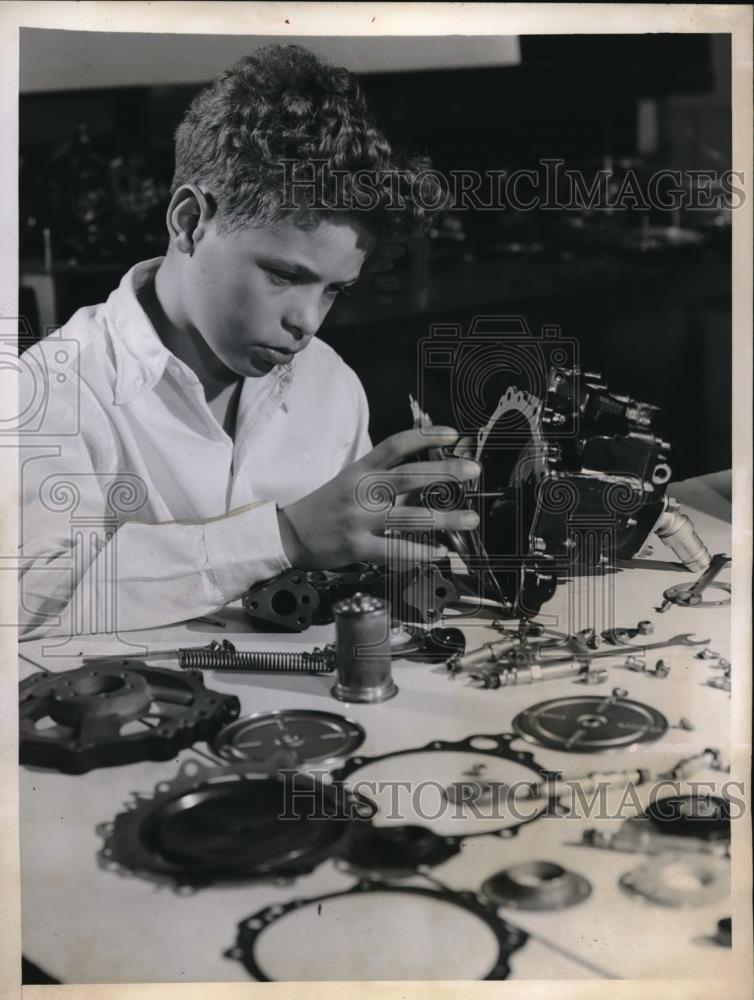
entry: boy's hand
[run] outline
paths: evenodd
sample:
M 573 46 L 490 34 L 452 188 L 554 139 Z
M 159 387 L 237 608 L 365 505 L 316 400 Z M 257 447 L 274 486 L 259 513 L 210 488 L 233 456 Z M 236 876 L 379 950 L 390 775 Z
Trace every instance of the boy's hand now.
M 480 468 L 475 462 L 453 458 L 399 465 L 406 457 L 429 448 L 453 445 L 458 439 L 457 432 L 449 428 L 436 427 L 404 431 L 389 437 L 361 459 L 346 468 L 315 492 L 279 511 L 281 536 L 286 554 L 292 565 L 305 570 L 336 568 L 352 562 L 369 562 L 382 565 L 388 562 L 388 542 L 385 529 L 390 529 L 391 500 L 400 495 L 421 491 L 432 482 L 464 482 L 479 478 Z M 426 528 L 429 514 L 433 530 L 451 531 L 470 530 L 478 526 L 478 514 L 468 510 L 430 510 L 422 506 L 400 506 L 400 528 L 406 530 Z M 441 558 L 447 554 L 445 547 L 390 540 L 390 559 L 413 563 Z

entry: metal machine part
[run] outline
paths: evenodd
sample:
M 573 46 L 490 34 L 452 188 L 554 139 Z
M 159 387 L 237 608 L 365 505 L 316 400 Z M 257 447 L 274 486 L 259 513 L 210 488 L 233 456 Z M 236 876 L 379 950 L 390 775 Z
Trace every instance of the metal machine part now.
M 516 580 L 509 572 L 497 573 L 505 596 L 515 595 L 515 613 L 532 616 L 551 595 L 550 587 L 540 592 L 537 577 L 554 579 L 583 567 L 603 566 L 616 559 L 629 559 L 638 552 L 667 507 L 665 491 L 671 475 L 668 459 L 670 447 L 655 431 L 657 407 L 609 391 L 600 376 L 574 368 L 551 366 L 543 398 L 509 388 L 480 438 L 481 448 L 477 456 L 483 467 L 485 482 L 480 511 L 485 543 L 493 565 L 497 553 L 523 552 L 521 576 Z M 529 423 L 529 439 L 510 468 L 511 441 L 505 449 L 505 421 L 509 422 L 517 410 L 521 427 Z M 665 531 L 666 539 L 676 541 L 676 532 Z
M 358 590 L 381 594 L 384 587 L 384 574 L 371 564 L 356 563 L 335 571 L 303 571 L 294 568 L 272 579 L 252 586 L 242 597 L 243 608 L 257 627 L 268 627 L 277 630 L 303 631 L 311 625 L 324 624 L 332 622 L 332 604 Z
M 158 761 L 171 759 L 181 750 L 200 740 L 211 738 L 220 728 L 238 716 L 240 709 L 238 698 L 205 688 L 202 678 L 146 665 L 138 661 L 123 659 L 118 663 L 90 663 L 84 667 L 60 673 L 41 673 L 30 676 L 19 685 L 19 731 L 21 764 L 52 768 L 65 773 L 80 774 L 96 768 L 151 760 Z
M 671 851 L 726 855 L 730 845 L 730 805 L 727 800 L 713 796 L 688 795 L 668 796 L 653 800 L 641 816 L 626 819 L 616 831 L 607 834 L 595 829 L 586 831 L 583 836 L 584 842 L 591 846 L 630 853 L 659 854 Z M 676 770 L 687 767 L 689 762 L 680 762 Z M 706 756 L 715 752 L 705 751 Z M 697 760 L 701 763 L 701 755 Z
M 605 683 L 608 676 L 607 671 L 597 669 L 593 671 L 588 664 L 574 660 L 566 663 L 554 664 L 541 664 L 535 663 L 505 666 L 497 665 L 488 665 L 469 672 L 469 677 L 480 686 L 487 689 L 497 689 L 505 687 L 526 685 L 570 677 L 580 682 L 591 684 Z
M 336 682 L 331 691 L 334 697 L 342 701 L 366 703 L 382 702 L 395 696 L 398 690 L 391 673 L 390 617 L 387 603 L 381 598 L 366 594 L 357 593 L 353 597 L 344 599 L 334 605 L 336 629 Z
M 677 635 L 665 640 L 639 645 L 631 644 L 621 647 L 613 645 L 609 648 L 599 650 L 591 648 L 582 636 L 568 636 L 557 639 L 528 640 L 511 638 L 485 644 L 477 649 L 451 658 L 446 666 L 453 673 L 478 670 L 480 666 L 500 673 L 536 667 L 547 671 L 547 677 L 577 675 L 583 667 L 598 659 L 631 653 L 630 660 L 641 663 L 636 654 L 678 645 L 692 647 L 706 644 L 710 640 L 694 640 L 691 633 Z M 558 666 L 563 669 L 562 675 L 553 672 Z M 633 665 L 626 663 L 633 670 Z M 544 673 L 540 679 L 545 679 Z
M 393 658 L 413 660 L 419 662 L 443 662 L 464 652 L 466 641 L 465 635 L 460 629 L 453 627 L 438 627 L 427 630 L 405 627 L 400 631 L 408 637 L 406 641 L 401 641 L 401 633 L 391 632 L 391 650 Z
M 272 579 L 255 584 L 241 597 L 244 610 L 257 628 L 280 631 L 302 632 L 311 626 L 332 623 L 334 616 L 333 605 L 359 592 L 387 599 L 394 619 L 413 625 L 431 625 L 439 621 L 445 609 L 461 599 L 451 573 L 448 560 L 389 573 L 385 569 L 372 564 L 358 563 L 336 571 L 304 571 L 292 569 Z
M 625 749 L 636 744 L 657 740 L 667 731 L 668 723 L 664 716 L 653 708 L 628 699 L 626 690 L 615 688 L 610 696 L 603 698 L 592 696 L 563 697 L 542 702 L 518 714 L 513 721 L 514 731 L 526 740 L 551 749 L 573 752 L 586 753 L 616 749 Z
M 232 762 L 242 762 L 261 767 L 281 751 L 289 753 L 293 759 L 287 765 L 301 766 L 310 763 L 329 764 L 344 759 L 362 744 L 366 735 L 364 729 L 358 723 L 334 713 L 303 709 L 299 710 L 292 709 L 261 713 L 239 719 L 219 731 L 211 742 L 210 747 L 217 756 Z
M 313 651 L 237 651 L 235 645 L 228 640 L 213 640 L 204 646 L 151 651 L 142 655 L 144 660 L 163 660 L 176 661 L 181 668 L 190 671 L 210 670 L 215 671 L 278 673 L 331 673 L 335 668 L 334 646 L 327 646 L 323 648 L 315 647 Z M 86 655 L 82 657 L 84 664 L 109 663 L 121 664 L 141 662 L 134 660 L 125 661 L 119 654 Z
M 730 804 L 728 800 L 715 796 L 704 796 L 688 794 L 668 796 L 653 800 L 645 811 L 644 817 L 651 825 L 654 830 L 662 835 L 692 837 L 715 841 L 730 840 Z
M 727 898 L 730 892 L 730 863 L 720 857 L 702 854 L 698 855 L 670 853 L 651 858 L 621 878 L 620 885 L 625 889 L 641 896 L 653 903 L 673 907 L 690 907 L 703 906 L 721 902 Z
M 728 917 L 720 919 L 717 923 L 715 938 L 717 943 L 724 947 L 732 947 L 732 918 Z
M 509 974 L 508 957 L 525 943 L 528 935 L 504 922 L 492 907 L 472 893 L 402 886 L 390 886 L 366 881 L 344 892 L 268 906 L 239 923 L 236 943 L 225 955 L 240 962 L 257 981 L 432 980 L 502 980 Z M 432 928 L 432 954 L 411 947 L 411 929 L 417 926 Z M 353 940 L 369 940 L 377 932 L 380 941 L 374 948 L 354 949 Z
M 217 671 L 271 673 L 292 673 L 323 674 L 332 673 L 335 668 L 335 651 L 331 646 L 315 647 L 313 651 L 294 652 L 286 651 L 237 651 L 233 643 L 227 640 L 221 642 L 213 641 L 205 647 L 182 649 L 177 650 L 178 665 L 188 671 L 210 670 Z
M 710 564 L 710 553 L 697 534 L 691 521 L 681 510 L 677 502 L 669 497 L 665 497 L 663 504 L 663 509 L 653 529 L 655 533 L 671 550 L 684 565 L 692 572 L 704 572 Z
M 353 826 L 337 850 L 336 856 L 349 871 L 356 873 L 361 877 L 381 879 L 402 878 L 438 866 L 460 852 L 462 841 L 461 837 L 443 837 L 424 826 L 412 825 L 379 827 L 371 824 L 359 824 Z
M 730 584 L 717 581 L 716 576 L 732 561 L 730 556 L 726 554 L 716 554 L 712 558 L 708 566 L 698 579 L 693 583 L 675 585 L 665 591 L 663 603 L 659 610 L 663 613 L 672 603 L 686 607 L 711 607 L 722 606 L 730 604 L 730 597 L 716 600 L 712 599 L 704 600 L 702 594 L 710 587 L 721 590 L 730 595 L 731 589 Z
M 553 772 L 541 768 L 529 752 L 511 750 L 515 737 L 509 734 L 478 734 L 456 741 L 437 740 L 413 749 L 396 751 L 370 757 L 353 756 L 332 773 L 332 780 L 356 790 L 376 806 L 378 820 L 382 825 L 423 826 L 440 836 L 464 838 L 483 835 L 512 836 L 523 825 L 558 807 L 556 794 L 536 798 L 531 791 L 555 776 Z
M 489 877 L 482 885 L 481 894 L 495 904 L 499 906 L 535 911 L 561 910 L 585 901 L 591 893 L 591 885 L 586 878 L 553 862 L 538 860 L 514 865 Z
M 292 777 L 268 773 L 296 759 L 283 749 L 258 773 L 250 772 L 248 764 L 210 768 L 195 760 L 185 761 L 174 780 L 160 782 L 150 796 L 136 794 L 125 810 L 98 830 L 104 841 L 98 860 L 104 868 L 171 885 L 186 892 L 215 884 L 274 879 L 288 879 L 310 872 L 331 854 L 352 823 L 372 816 L 372 806 L 337 786 L 327 785 L 305 772 L 295 771 Z

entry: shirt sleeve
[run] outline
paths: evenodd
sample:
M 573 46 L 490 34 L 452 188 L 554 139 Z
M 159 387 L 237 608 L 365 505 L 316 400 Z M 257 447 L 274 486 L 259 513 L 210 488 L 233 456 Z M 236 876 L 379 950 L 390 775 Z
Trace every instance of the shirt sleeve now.
M 340 467 L 344 468 L 361 458 L 370 451 L 373 447 L 369 433 L 369 422 L 370 416 L 367 398 L 360 380 L 354 371 L 350 367 L 345 366 L 347 375 L 352 411 L 350 418 L 353 422 L 353 434 L 349 445 L 341 459 Z
M 118 471 L 113 447 L 103 429 L 84 413 L 80 422 L 88 431 L 55 436 L 38 434 L 20 447 L 20 552 L 19 619 L 22 640 L 52 635 L 110 633 L 161 626 L 201 616 L 239 598 L 249 586 L 290 568 L 280 537 L 275 503 L 259 501 L 213 519 L 186 522 L 146 523 L 138 519 L 147 495 L 147 484 L 136 474 Z M 50 426 L 71 425 L 70 403 L 62 392 L 50 394 Z

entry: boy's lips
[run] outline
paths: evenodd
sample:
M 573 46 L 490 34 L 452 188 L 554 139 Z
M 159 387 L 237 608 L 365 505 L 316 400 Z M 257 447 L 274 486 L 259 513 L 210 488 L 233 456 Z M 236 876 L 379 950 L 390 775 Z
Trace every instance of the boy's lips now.
M 280 348 L 276 348 L 263 345 L 256 345 L 255 350 L 259 352 L 263 358 L 276 365 L 282 364 L 286 364 L 291 361 L 296 352 Z

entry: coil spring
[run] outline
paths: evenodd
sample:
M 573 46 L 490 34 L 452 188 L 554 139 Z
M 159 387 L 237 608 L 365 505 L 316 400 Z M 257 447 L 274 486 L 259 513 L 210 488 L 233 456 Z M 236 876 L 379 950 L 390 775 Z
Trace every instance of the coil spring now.
M 316 649 L 312 652 L 292 653 L 255 651 L 251 652 L 233 652 L 226 650 L 209 650 L 200 648 L 179 650 L 179 664 L 181 668 L 189 670 L 220 670 L 235 671 L 303 673 L 328 673 L 334 671 L 335 659 L 332 651 Z

